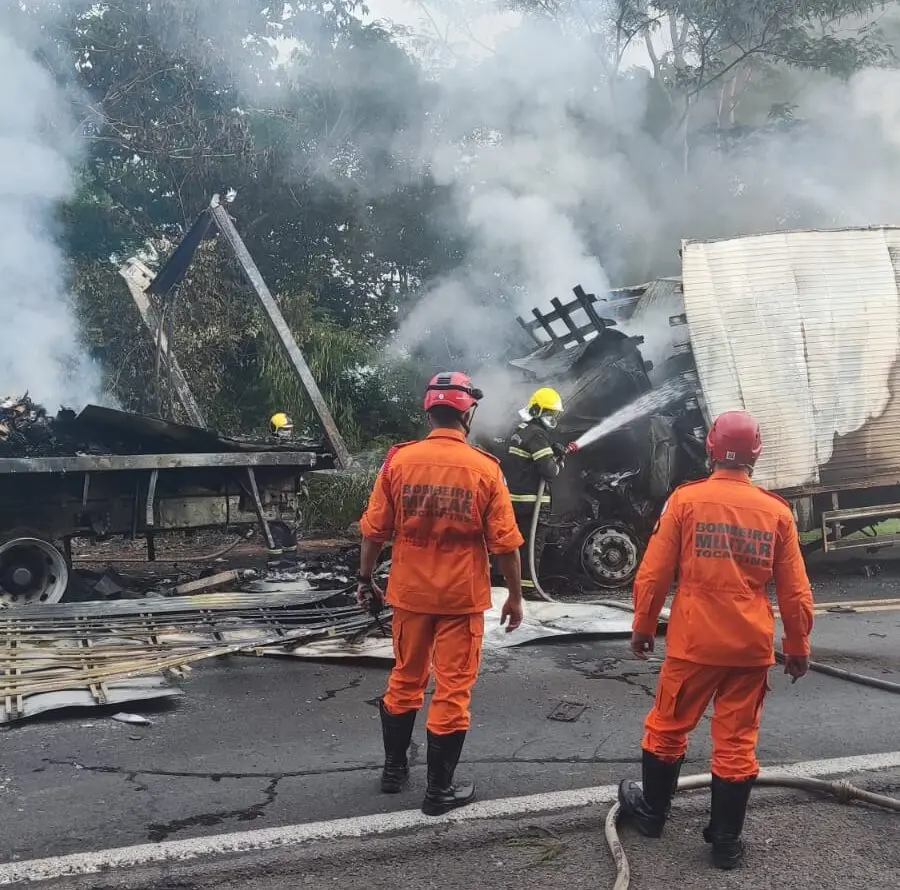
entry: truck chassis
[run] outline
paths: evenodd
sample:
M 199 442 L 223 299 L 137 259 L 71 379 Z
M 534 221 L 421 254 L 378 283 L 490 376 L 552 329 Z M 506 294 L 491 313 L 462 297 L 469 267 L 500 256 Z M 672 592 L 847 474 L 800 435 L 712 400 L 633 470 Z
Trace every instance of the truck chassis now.
M 144 536 L 150 561 L 155 558 L 154 536 L 164 532 L 216 528 L 242 529 L 259 522 L 270 552 L 296 545 L 293 529 L 299 511 L 303 473 L 332 463 L 316 452 L 256 451 L 236 453 L 189 453 L 18 458 L 0 458 L 0 602 L 5 606 L 60 602 L 67 591 L 71 561 L 71 543 L 74 538 L 105 539 L 113 535 Z

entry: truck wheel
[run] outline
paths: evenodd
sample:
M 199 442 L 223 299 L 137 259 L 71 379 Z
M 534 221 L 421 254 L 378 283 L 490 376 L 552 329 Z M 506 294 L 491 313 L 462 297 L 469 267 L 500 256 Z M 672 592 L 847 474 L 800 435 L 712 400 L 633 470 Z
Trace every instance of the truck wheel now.
M 57 603 L 61 601 L 67 589 L 69 578 L 69 568 L 65 556 L 54 543 L 29 529 L 17 529 L 0 536 L 0 603 L 8 607 Z
M 628 586 L 633 580 L 637 572 L 641 556 L 642 544 L 635 530 L 627 524 L 618 522 L 607 522 L 587 530 L 582 540 L 580 551 L 582 569 L 587 577 L 597 586 L 607 589 L 615 589 Z

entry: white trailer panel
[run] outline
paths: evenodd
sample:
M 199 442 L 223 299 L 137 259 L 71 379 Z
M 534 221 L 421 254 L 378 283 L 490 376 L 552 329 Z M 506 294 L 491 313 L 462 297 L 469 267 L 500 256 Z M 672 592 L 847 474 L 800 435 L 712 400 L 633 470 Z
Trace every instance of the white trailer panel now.
M 760 485 L 778 490 L 831 486 L 873 484 L 877 481 L 900 480 L 900 401 L 900 374 L 896 365 L 900 350 L 900 226 L 826 231 L 792 231 L 711 241 L 683 241 L 683 284 L 685 308 L 694 358 L 709 418 L 729 409 L 744 408 L 756 416 L 762 427 L 764 449 L 754 477 Z

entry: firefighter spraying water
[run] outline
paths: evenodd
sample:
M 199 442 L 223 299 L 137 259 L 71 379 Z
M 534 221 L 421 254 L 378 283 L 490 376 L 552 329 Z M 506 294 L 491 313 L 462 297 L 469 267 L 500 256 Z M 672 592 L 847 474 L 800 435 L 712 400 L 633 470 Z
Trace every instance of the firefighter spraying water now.
M 559 474 L 564 465 L 566 455 L 578 449 L 576 445 L 561 446 L 552 440 L 551 434 L 556 428 L 564 407 L 560 394 L 552 388 L 544 387 L 534 392 L 527 405 L 520 413 L 521 419 L 509 436 L 507 451 L 501 463 L 509 487 L 517 524 L 524 539 L 521 556 L 523 596 L 527 599 L 549 599 L 540 586 L 538 575 L 547 529 L 543 515 L 550 512 L 551 496 L 548 486 Z

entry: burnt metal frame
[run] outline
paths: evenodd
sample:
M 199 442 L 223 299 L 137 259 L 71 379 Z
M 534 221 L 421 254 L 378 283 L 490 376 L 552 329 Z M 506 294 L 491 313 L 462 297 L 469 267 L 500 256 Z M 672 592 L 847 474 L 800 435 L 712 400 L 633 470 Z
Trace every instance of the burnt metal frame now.
M 0 458 L 0 475 L 31 473 L 106 472 L 142 470 L 158 470 L 187 468 L 236 467 L 294 467 L 311 469 L 316 466 L 319 456 L 313 452 L 270 452 L 185 453 L 134 455 L 91 455 L 71 457 L 11 458 Z
M 231 249 L 241 267 L 243 273 L 276 335 L 285 357 L 296 373 L 314 406 L 333 450 L 338 468 L 345 469 L 351 465 L 352 459 L 348 449 L 310 369 L 276 302 L 226 210 L 221 204 L 218 195 L 213 195 L 209 209 L 219 231 Z
M 555 345 L 561 348 L 566 348 L 572 345 L 586 343 L 590 336 L 616 324 L 614 319 L 600 317 L 595 304 L 600 303 L 616 305 L 628 297 L 616 298 L 617 292 L 611 293 L 609 299 L 599 301 L 595 294 L 587 294 L 580 284 L 572 289 L 576 299 L 564 304 L 556 297 L 550 301 L 555 310 L 546 314 L 535 308 L 531 309 L 535 320 L 526 321 L 522 316 L 517 316 L 517 322 L 538 346 Z M 579 310 L 584 311 L 590 323 L 580 326 L 572 319 L 572 314 Z M 552 324 L 560 320 L 567 328 L 567 333 L 559 334 L 553 329 Z M 540 330 L 548 339 L 543 339 L 537 334 Z
M 246 452 L 240 453 L 127 455 L 99 455 L 68 457 L 28 458 L 0 458 L 0 477 L 83 473 L 82 504 L 88 504 L 92 473 L 140 472 L 149 471 L 148 475 L 144 522 L 148 556 L 149 561 L 155 560 L 155 535 L 157 531 L 155 512 L 157 487 L 160 471 L 185 469 L 244 468 L 247 482 L 241 484 L 249 495 L 269 550 L 276 550 L 276 545 L 260 494 L 254 468 L 279 467 L 313 469 L 320 456 L 313 452 Z M 142 485 L 138 483 L 134 492 L 135 506 L 133 536 L 137 536 L 138 511 Z M 64 537 L 67 559 L 71 556 L 70 534 Z
M 900 516 L 900 503 L 880 504 L 866 507 L 848 508 L 840 508 L 838 491 L 831 492 L 832 510 L 822 512 L 822 548 L 825 553 L 843 550 L 889 546 L 900 542 L 900 534 L 879 535 L 863 540 L 854 540 L 843 537 L 843 520 L 873 519 L 873 525 L 880 521 Z

